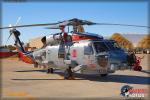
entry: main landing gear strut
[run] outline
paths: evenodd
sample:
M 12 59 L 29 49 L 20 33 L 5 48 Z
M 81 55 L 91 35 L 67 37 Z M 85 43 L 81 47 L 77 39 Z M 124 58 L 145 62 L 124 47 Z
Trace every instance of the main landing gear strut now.
M 64 79 L 71 79 L 69 80 L 75 79 L 73 75 L 73 73 L 71 69 L 71 67 L 70 67 L 66 69 L 64 73 Z
M 52 68 L 48 68 L 47 71 L 47 73 L 54 73 L 54 69 Z

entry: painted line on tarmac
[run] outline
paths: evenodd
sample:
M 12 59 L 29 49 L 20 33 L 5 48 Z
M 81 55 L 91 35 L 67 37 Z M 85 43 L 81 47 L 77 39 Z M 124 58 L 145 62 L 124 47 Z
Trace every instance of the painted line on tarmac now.
M 37 99 L 29 94 L 29 93 L 21 91 L 17 92 L 13 91 L 8 91 L 4 94 L 6 94 L 6 96 L 15 97 L 23 97 L 28 99 L 26 100 L 37 100 Z

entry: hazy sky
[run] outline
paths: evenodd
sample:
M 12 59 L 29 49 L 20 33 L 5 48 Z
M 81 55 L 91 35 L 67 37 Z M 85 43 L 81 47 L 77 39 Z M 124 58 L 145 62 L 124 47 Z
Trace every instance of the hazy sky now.
M 54 22 L 61 21 L 73 18 L 77 18 L 89 20 L 94 22 L 98 22 L 115 23 L 126 24 L 147 25 L 148 23 L 148 3 L 146 2 L 38 2 L 18 3 L 9 3 L 3 2 L 2 5 L 2 26 L 8 26 L 9 24 L 13 24 L 13 26 L 16 22 L 17 18 L 21 16 L 21 19 L 18 25 L 28 24 L 45 23 L 49 23 Z M 125 27 L 117 26 L 88 26 L 85 28 L 86 32 L 96 33 L 100 34 L 104 36 L 109 36 L 116 32 L 131 34 L 132 33 L 144 34 L 148 33 L 146 28 Z M 44 27 L 31 27 L 29 28 L 19 28 L 17 29 L 21 31 L 21 39 L 25 42 L 32 38 L 40 36 L 47 35 L 54 32 L 59 32 L 59 30 L 54 30 L 44 29 Z M 9 35 L 9 30 L 3 30 L 2 33 L 3 33 L 2 38 L 3 44 L 5 44 L 6 40 Z M 7 44 L 11 44 L 14 43 L 13 39 L 11 38 Z

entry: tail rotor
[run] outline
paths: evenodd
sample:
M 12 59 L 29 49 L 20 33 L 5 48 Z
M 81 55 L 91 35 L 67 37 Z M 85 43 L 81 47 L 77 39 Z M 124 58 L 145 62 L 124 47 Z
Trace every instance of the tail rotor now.
M 21 17 L 18 17 L 17 21 L 16 21 L 15 25 L 9 24 L 9 27 L 11 27 L 10 30 L 10 34 L 8 38 L 7 39 L 5 44 L 7 44 L 8 40 L 9 40 L 13 33 L 13 30 L 16 30 L 16 27 L 14 26 L 17 26 L 21 19 Z

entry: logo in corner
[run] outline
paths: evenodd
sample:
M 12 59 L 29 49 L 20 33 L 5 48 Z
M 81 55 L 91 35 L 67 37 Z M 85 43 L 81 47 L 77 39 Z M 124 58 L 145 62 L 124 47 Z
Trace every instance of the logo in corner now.
M 121 93 L 120 94 L 125 97 L 129 97 L 130 93 L 129 91 L 134 88 L 128 85 L 124 85 L 121 89 Z
M 132 87 L 128 85 L 124 85 L 121 89 L 121 93 L 120 94 L 124 97 L 144 97 L 146 92 L 147 92 L 146 89 L 138 89 L 140 88 L 137 89 Z

